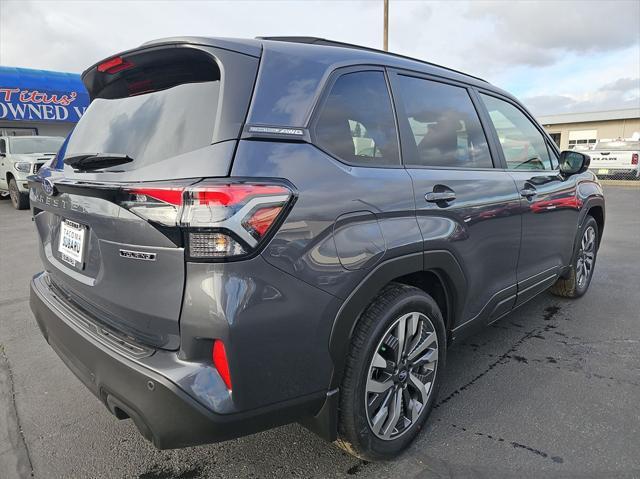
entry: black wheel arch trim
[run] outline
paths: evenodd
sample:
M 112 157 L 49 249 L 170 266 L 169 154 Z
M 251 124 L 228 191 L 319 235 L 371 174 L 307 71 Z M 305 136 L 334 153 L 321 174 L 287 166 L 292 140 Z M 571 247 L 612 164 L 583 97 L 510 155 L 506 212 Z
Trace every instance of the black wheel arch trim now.
M 588 216 L 593 216 L 588 213 L 595 207 L 599 207 L 602 211 L 602 225 L 598 224 L 599 231 L 598 232 L 598 249 L 603 235 L 605 220 L 605 203 L 603 198 L 598 196 L 590 196 L 583 202 L 579 216 L 572 255 L 572 262 L 577 251 L 578 251 L 581 238 L 581 232 Z M 594 218 L 597 224 L 599 219 Z M 567 265 L 569 268 L 571 265 Z
M 441 280 L 444 280 L 448 296 L 452 296 L 449 303 L 457 306 L 453 313 L 452 318 L 459 318 L 466 294 L 467 287 L 465 275 L 459 263 L 450 251 L 444 250 L 421 252 L 390 259 L 379 264 L 365 277 L 344 302 L 340 308 L 334 320 L 330 336 L 329 345 L 330 354 L 334 363 L 334 371 L 329 389 L 336 389 L 340 384 L 346 356 L 354 329 L 362 312 L 384 286 L 395 279 L 413 273 L 424 271 L 431 271 L 437 274 Z M 449 325 L 454 324 L 454 319 L 449 319 Z
M 458 306 L 452 312 L 448 322 L 451 327 L 461 313 L 467 289 L 466 277 L 458 261 L 449 250 L 433 250 L 435 251 L 419 252 L 387 260 L 379 264 L 364 278 L 343 303 L 335 317 L 329 340 L 329 349 L 333 364 L 333 371 L 325 403 L 316 416 L 301 422 L 303 425 L 328 441 L 334 441 L 337 436 L 337 393 L 342 380 L 348 350 L 352 335 L 362 312 L 384 286 L 395 279 L 410 274 L 425 271 L 434 272 L 445 284 L 448 305 Z

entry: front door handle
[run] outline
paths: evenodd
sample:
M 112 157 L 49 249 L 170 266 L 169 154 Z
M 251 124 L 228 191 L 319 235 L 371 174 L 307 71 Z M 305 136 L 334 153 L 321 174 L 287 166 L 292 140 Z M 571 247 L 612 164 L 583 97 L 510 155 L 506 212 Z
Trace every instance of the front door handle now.
M 524 188 L 520 190 L 520 194 L 522 197 L 529 198 L 534 196 L 538 193 L 537 192 L 535 188 Z
M 455 192 L 451 191 L 442 191 L 438 192 L 430 192 L 425 195 L 425 201 L 435 203 L 440 202 L 449 202 L 455 200 L 456 198 Z

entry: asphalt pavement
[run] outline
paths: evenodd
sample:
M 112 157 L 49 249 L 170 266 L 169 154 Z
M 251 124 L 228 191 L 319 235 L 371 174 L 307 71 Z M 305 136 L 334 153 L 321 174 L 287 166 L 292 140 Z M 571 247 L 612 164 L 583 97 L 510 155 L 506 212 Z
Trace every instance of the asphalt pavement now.
M 14 211 L 7 200 L 0 201 L 0 478 L 169 478 L 344 477 L 407 478 L 584 477 L 640 477 L 640 187 L 607 186 L 607 224 L 590 291 L 578 301 L 564 300 L 545 293 L 477 335 L 450 349 L 445 380 L 431 418 L 410 450 L 393 462 L 367 463 L 354 458 L 295 424 L 229 442 L 179 450 L 159 451 L 141 437 L 131 421 L 118 421 L 83 387 L 42 338 L 28 305 L 29 278 L 41 269 L 35 232 L 29 211 Z

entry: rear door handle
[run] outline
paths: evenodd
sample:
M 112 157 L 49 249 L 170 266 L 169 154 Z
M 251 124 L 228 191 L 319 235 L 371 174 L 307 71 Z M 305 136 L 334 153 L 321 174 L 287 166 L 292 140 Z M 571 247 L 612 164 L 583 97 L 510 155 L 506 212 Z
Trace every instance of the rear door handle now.
M 443 191 L 439 192 L 430 192 L 425 195 L 425 201 L 435 203 L 440 202 L 449 202 L 455 200 L 456 198 L 455 192 L 451 191 Z
M 524 188 L 520 190 L 520 194 L 522 197 L 529 198 L 534 196 L 538 193 L 537 192 L 535 188 Z

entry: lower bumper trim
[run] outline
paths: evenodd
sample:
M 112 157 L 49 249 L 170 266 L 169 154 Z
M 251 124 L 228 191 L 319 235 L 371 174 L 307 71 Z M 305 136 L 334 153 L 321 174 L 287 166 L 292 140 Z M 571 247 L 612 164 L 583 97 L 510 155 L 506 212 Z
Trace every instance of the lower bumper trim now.
M 208 410 L 164 376 L 146 368 L 99 343 L 53 307 L 48 296 L 48 287 L 40 274 L 31 281 L 30 305 L 39 327 L 47 341 L 73 373 L 100 399 L 110 412 L 120 419 L 131 418 L 144 436 L 160 449 L 179 448 L 228 440 L 299 420 L 315 414 L 321 407 L 326 397 L 325 391 L 255 410 L 231 414 L 216 414 Z

